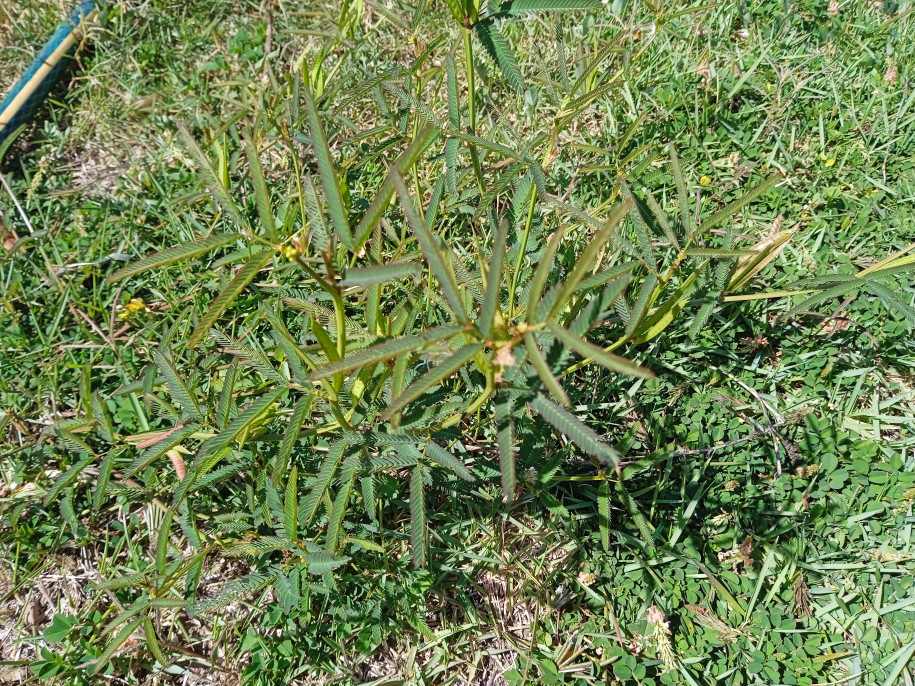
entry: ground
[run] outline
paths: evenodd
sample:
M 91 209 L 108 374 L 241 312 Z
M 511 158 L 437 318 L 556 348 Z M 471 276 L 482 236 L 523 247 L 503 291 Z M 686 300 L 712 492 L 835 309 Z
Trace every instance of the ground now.
M 298 72 L 342 102 L 362 79 L 431 51 L 430 73 L 461 54 L 460 33 L 444 3 L 329 3 L 112 1 L 81 50 L 67 81 L 2 160 L 0 287 L 0 541 L 0 684 L 38 680 L 62 683 L 505 683 L 911 684 L 915 669 L 915 598 L 912 547 L 915 459 L 912 314 L 871 295 L 837 296 L 785 317 L 801 296 L 723 302 L 698 334 L 689 327 L 701 301 L 655 339 L 618 350 L 658 374 L 644 383 L 586 368 L 568 378 L 574 413 L 621 450 L 630 467 L 618 491 L 569 441 L 532 433 L 519 437 L 517 498 L 504 504 L 497 469 L 483 458 L 474 463 L 477 486 L 439 482 L 427 492 L 429 565 L 413 569 L 407 470 L 389 469 L 383 525 L 356 518 L 342 526 L 382 550 L 351 545 L 331 592 L 289 600 L 278 585 L 255 589 L 207 615 L 161 606 L 151 616 L 165 661 L 155 654 L 141 625 L 127 635 L 99 676 L 85 667 L 105 654 L 154 571 L 156 540 L 169 501 L 174 462 L 162 457 L 93 507 L 101 465 L 94 463 L 56 491 L 54 486 L 83 457 L 55 428 L 93 414 L 93 392 L 103 401 L 120 439 L 150 431 L 137 417 L 170 409 L 167 393 L 117 393 L 145 376 L 155 350 L 181 339 L 231 273 L 222 261 L 192 261 L 114 284 L 104 280 L 128 260 L 200 235 L 222 222 L 179 125 L 184 122 L 240 190 L 241 204 L 255 217 L 254 188 L 242 180 L 244 132 L 301 105 L 289 85 Z M 624 173 L 674 214 L 678 203 L 667 144 L 673 143 L 704 217 L 773 172 L 782 180 L 736 216 L 732 234 L 745 246 L 789 228 L 795 235 L 743 294 L 782 290 L 803 277 L 857 272 L 913 246 L 914 117 L 909 3 L 760 0 L 650 4 L 615 0 L 600 9 L 506 20 L 503 30 L 530 87 L 515 94 L 484 50 L 478 50 L 478 132 L 510 127 L 522 139 L 546 129 L 553 113 L 548 90 L 561 80 L 557 32 L 573 65 L 585 63 L 615 36 L 626 35 L 599 73 L 631 65 L 556 141 L 549 192 L 595 213 Z M 379 90 L 327 114 L 331 150 L 346 176 L 353 207 L 371 200 L 381 181 L 388 120 L 378 102 L 397 103 L 396 92 Z M 61 2 L 28 0 L 0 8 L 0 90 L 6 90 L 62 16 Z M 223 485 L 201 493 L 196 507 L 212 541 L 233 542 L 232 512 L 269 513 L 255 469 L 250 464 Z M 282 559 L 274 554 L 208 558 L 194 591 L 204 599 Z M 258 325 L 257 309 L 289 283 L 281 270 L 259 277 L 221 318 L 238 338 Z M 470 172 L 464 196 L 444 208 L 448 242 L 472 256 L 490 229 L 474 212 Z M 280 204 L 297 171 L 278 147 L 266 146 L 261 155 L 271 194 Z M 208 356 L 178 358 L 184 378 L 229 365 L 213 348 Z M 467 428 L 461 440 L 469 455 L 492 455 L 492 435 Z M 901 270 L 887 282 L 905 307 L 913 300 L 912 273 Z M 291 145 L 312 174 L 310 133 L 302 123 Z M 437 159 L 417 176 L 427 202 L 442 164 Z M 190 538 L 176 523 L 175 545 L 190 556 Z M 115 465 L 122 470 L 135 456 L 135 439 Z M 503 168 L 492 154 L 484 173 L 495 179 Z M 543 210 L 550 231 L 569 218 Z M 431 116 L 445 116 L 429 85 Z M 597 326 L 593 340 L 607 346 L 614 340 Z M 280 433 L 288 412 L 262 430 Z M 405 108 L 421 124 L 424 102 Z M 510 207 L 511 186 L 498 210 Z

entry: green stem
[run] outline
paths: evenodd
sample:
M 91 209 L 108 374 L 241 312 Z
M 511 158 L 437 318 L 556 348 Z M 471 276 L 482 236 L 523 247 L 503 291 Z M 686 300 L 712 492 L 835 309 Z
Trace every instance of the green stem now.
M 476 135 L 475 92 L 475 71 L 473 61 L 473 53 L 470 30 L 464 27 L 463 34 L 468 85 L 468 105 L 469 127 L 471 135 Z M 482 169 L 476 146 L 470 143 L 469 148 L 476 178 L 481 194 L 485 192 Z
M 509 315 L 509 321 L 513 321 L 514 317 L 514 307 L 515 295 L 517 290 L 519 277 L 523 260 L 529 239 L 536 203 L 537 190 L 535 186 L 531 188 L 531 196 L 524 231 L 515 264 L 509 296 L 507 311 Z
M 509 294 L 508 312 L 510 322 L 514 317 L 514 300 L 522 264 L 529 240 L 537 197 L 537 189 L 535 185 L 531 191 L 531 197 L 523 235 L 512 278 L 512 285 Z M 542 168 L 546 168 L 558 135 L 558 126 L 554 123 L 541 163 Z
M 466 408 L 462 411 L 455 414 L 446 419 L 436 428 L 441 429 L 447 428 L 459 423 L 464 416 L 475 414 L 492 395 L 495 390 L 494 377 L 494 373 L 491 369 L 486 372 L 486 385 L 482 393 Z

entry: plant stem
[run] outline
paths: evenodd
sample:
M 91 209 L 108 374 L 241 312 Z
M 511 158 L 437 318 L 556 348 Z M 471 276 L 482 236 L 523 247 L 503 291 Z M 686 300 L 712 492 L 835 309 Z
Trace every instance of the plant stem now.
M 475 92 L 475 71 L 473 61 L 473 52 L 471 38 L 469 29 L 463 27 L 462 31 L 464 41 L 465 57 L 468 85 L 468 110 L 470 134 L 476 136 Z M 480 161 L 475 144 L 469 143 L 469 149 L 476 178 L 481 194 L 485 192 L 484 181 Z
M 514 304 L 522 262 L 526 251 L 531 229 L 536 202 L 537 190 L 535 185 L 531 189 L 531 196 L 524 231 L 515 264 L 509 296 L 507 311 L 509 315 L 509 321 L 514 320 Z
M 531 230 L 537 196 L 537 188 L 535 184 L 531 190 L 531 197 L 523 235 L 512 278 L 512 283 L 509 295 L 509 301 L 507 311 L 509 315 L 509 321 L 514 319 L 514 300 L 523 259 L 525 254 Z M 541 163 L 541 168 L 545 168 L 549 161 L 558 133 L 558 125 L 554 123 Z

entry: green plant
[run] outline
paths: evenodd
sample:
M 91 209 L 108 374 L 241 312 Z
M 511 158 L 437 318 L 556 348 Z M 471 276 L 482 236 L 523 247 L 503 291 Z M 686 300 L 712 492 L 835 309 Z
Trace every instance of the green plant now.
M 451 44 L 445 44 L 443 67 L 429 67 L 432 46 L 409 67 L 385 71 L 355 85 L 341 105 L 332 106 L 343 85 L 332 86 L 319 101 L 299 79 L 288 84 L 289 112 L 255 112 L 240 139 L 232 127 L 209 136 L 219 144 L 217 165 L 187 131 L 184 140 L 221 212 L 212 222 L 223 230 L 144 258 L 111 277 L 115 281 L 225 249 L 214 268 L 244 262 L 231 278 L 224 278 L 205 313 L 193 322 L 191 306 L 150 345 L 146 372 L 117 391 L 142 433 L 119 436 L 105 397 L 94 396 L 84 417 L 57 424 L 51 432 L 79 458 L 46 495 L 50 504 L 90 468 L 99 470 L 92 496 L 97 508 L 110 496 L 163 500 L 155 561 L 140 573 L 98 584 L 99 591 L 128 586 L 140 592 L 126 612 L 109 622 L 107 659 L 136 628 L 146 628 L 151 653 L 161 662 L 151 618 L 158 612 L 215 610 L 245 594 L 269 587 L 287 609 L 309 594 L 328 595 L 336 581 L 331 572 L 372 553 L 387 557 L 394 548 L 382 525 L 409 509 L 414 563 L 420 565 L 430 557 L 425 498 L 430 489 L 465 494 L 451 476 L 487 481 L 496 462 L 504 499 L 510 503 L 520 493 L 513 463 L 526 438 L 550 425 L 590 461 L 599 481 L 598 508 L 608 514 L 611 483 L 647 545 L 654 537 L 620 479 L 624 472 L 617 451 L 567 409 L 579 395 L 576 356 L 594 360 L 615 374 L 649 378 L 652 372 L 610 352 L 653 340 L 671 327 L 682 311 L 698 306 L 691 333 L 785 247 L 788 231 L 739 250 L 733 233 L 711 234 L 778 181 L 774 176 L 703 220 L 672 148 L 669 154 L 680 217 L 669 217 L 639 180 L 658 155 L 644 146 L 620 159 L 618 182 L 588 211 L 555 196 L 563 178 L 552 164 L 561 132 L 632 67 L 601 71 L 612 49 L 590 57 L 551 123 L 522 139 L 506 122 L 496 122 L 486 138 L 461 132 L 459 89 Z M 216 553 L 249 558 L 255 570 L 208 599 L 195 597 L 197 580 L 209 555 Z M 345 109 L 370 97 L 380 100 L 382 125 L 368 153 L 346 137 Z M 270 185 L 260 157 L 267 151 L 281 154 L 296 171 L 288 187 Z M 496 45 L 495 58 L 511 84 L 511 61 L 495 33 L 495 15 L 474 16 L 473 29 Z M 233 480 L 243 486 L 244 497 L 208 513 L 209 496 Z M 232 335 L 213 327 L 234 309 L 246 313 Z M 316 176 L 301 173 L 300 143 L 314 151 Z M 463 449 L 464 436 L 480 437 L 488 449 L 474 454 Z M 428 88 L 444 84 L 448 101 L 427 104 Z M 230 191 L 230 179 L 246 166 L 251 180 Z M 801 282 L 795 289 L 850 281 L 841 274 L 838 281 Z M 327 88 L 327 79 L 308 73 L 307 83 Z M 470 169 L 459 164 L 462 143 L 471 157 Z M 327 140 L 341 140 L 347 154 L 335 154 Z M 382 162 L 394 149 L 402 152 L 387 168 Z M 472 88 L 466 105 L 471 123 L 475 94 Z M 824 291 L 826 300 L 854 290 Z

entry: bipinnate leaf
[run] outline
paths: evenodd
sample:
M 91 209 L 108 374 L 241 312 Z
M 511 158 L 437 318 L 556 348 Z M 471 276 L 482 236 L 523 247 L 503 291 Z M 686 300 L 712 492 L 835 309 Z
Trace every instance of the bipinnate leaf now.
M 474 25 L 474 30 L 487 52 L 496 64 L 512 88 L 522 94 L 526 89 L 526 85 L 515 56 L 501 32 L 492 21 L 480 21 Z
M 512 15 L 530 12 L 537 12 L 552 11 L 559 12 L 564 11 L 600 9 L 606 7 L 600 0 L 509 0 L 499 5 L 499 12 L 504 12 Z
M 863 279 L 854 278 L 831 287 L 804 300 L 790 309 L 782 315 L 782 318 L 788 318 L 803 311 L 807 311 L 820 304 L 850 292 L 858 290 L 867 286 L 867 282 Z
M 349 355 L 344 358 L 318 367 L 307 376 L 308 380 L 314 381 L 329 377 L 337 373 L 350 371 L 388 360 L 399 355 L 417 350 L 423 343 L 450 338 L 460 332 L 464 327 L 454 325 L 430 328 L 419 335 L 404 336 L 379 343 Z
M 687 235 L 692 235 L 692 222 L 690 214 L 690 210 L 689 199 L 685 177 L 674 144 L 671 142 L 669 146 L 670 163 L 670 167 L 677 189 L 678 203 L 683 232 Z
M 627 337 L 632 336 L 635 331 L 645 318 L 652 301 L 658 281 L 657 277 L 653 272 L 649 272 L 643 280 L 641 284 L 640 289 L 628 320 L 625 332 Z
M 276 481 L 285 471 L 289 462 L 292 451 L 300 435 L 303 424 L 309 417 L 314 396 L 309 394 L 299 398 L 294 407 L 293 412 L 282 438 L 275 462 L 273 476 Z
M 424 256 L 432 272 L 438 281 L 446 301 L 460 323 L 467 323 L 468 317 L 458 287 L 452 264 L 441 251 L 434 236 L 422 220 L 418 213 L 412 197 L 407 189 L 402 176 L 394 167 L 390 167 L 389 172 L 408 223 L 419 243 Z
M 548 330 L 564 345 L 585 358 L 590 359 L 613 372 L 644 379 L 650 379 L 656 377 L 652 371 L 625 358 L 612 354 L 597 346 L 579 337 L 549 320 L 546 325 Z
M 120 269 L 106 279 L 106 283 L 110 284 L 149 270 L 167 266 L 179 261 L 199 256 L 243 238 L 242 234 L 234 233 L 221 233 L 211 235 L 205 238 L 180 244 L 149 255 Z
M 354 251 L 360 250 L 388 207 L 395 192 L 393 180 L 390 175 L 385 180 L 357 226 Z M 432 126 L 425 126 L 417 132 L 416 136 L 406 149 L 395 161 L 393 166 L 401 176 L 407 174 L 427 149 L 440 135 L 440 130 Z
M 558 380 L 554 375 L 548 363 L 539 349 L 536 338 L 533 332 L 529 330 L 524 333 L 525 343 L 525 350 L 546 390 L 551 394 L 554 399 L 565 407 L 571 407 L 571 402 Z
M 610 237 L 629 210 L 630 201 L 625 200 L 611 211 L 600 231 L 598 231 L 576 260 L 575 266 L 565 280 L 558 296 L 551 308 L 547 318 L 554 316 L 563 308 L 574 293 L 587 272 L 591 267 L 599 252 L 606 244 Z
M 272 389 L 249 404 L 237 415 L 233 418 L 222 432 L 208 439 L 202 444 L 194 461 L 189 469 L 189 475 L 195 471 L 206 459 L 231 443 L 243 433 L 250 428 L 259 417 L 271 408 L 274 403 L 287 392 L 286 386 Z
M 323 551 L 317 551 L 306 554 L 304 557 L 309 573 L 315 575 L 322 575 L 346 564 L 351 558 L 347 556 L 334 554 Z
M 472 359 L 475 355 L 484 349 L 484 343 L 474 343 L 463 347 L 459 349 L 441 363 L 427 372 L 405 389 L 401 395 L 393 399 L 390 405 L 380 414 L 380 418 L 386 421 L 409 404 L 423 395 L 430 389 L 453 375 Z
M 256 207 L 262 227 L 268 238 L 275 243 L 277 239 L 276 227 L 269 192 L 260 158 L 254 142 L 247 137 L 243 146 L 249 163 Z
M 326 455 L 318 473 L 307 496 L 300 502 L 298 518 L 302 524 L 309 524 L 314 518 L 330 482 L 338 467 L 344 455 L 347 445 L 339 442 L 332 445 Z
M 45 507 L 55 500 L 65 488 L 72 484 L 76 479 L 95 459 L 95 455 L 89 454 L 72 466 L 58 478 L 42 500 Z
M 243 230 L 248 228 L 248 222 L 224 185 L 212 163 L 183 123 L 179 123 L 178 127 L 180 135 L 188 151 L 194 159 L 208 189 L 217 203 L 226 214 L 230 216 L 238 229 Z
M 421 272 L 420 264 L 414 261 L 402 260 L 366 267 L 354 268 L 347 270 L 346 275 L 341 283 L 343 287 L 365 286 L 384 283 L 395 280 L 418 276 Z
M 195 424 L 180 426 L 164 431 L 160 434 L 161 439 L 151 444 L 145 443 L 149 446 L 139 454 L 123 472 L 123 478 L 129 478 L 147 467 L 151 462 L 161 457 L 181 443 L 192 434 L 201 428 Z
M 334 499 L 329 518 L 325 546 L 327 552 L 336 553 L 338 548 L 342 527 L 343 519 L 348 506 L 355 478 L 355 471 L 352 467 L 343 471 L 340 481 L 340 488 Z
M 512 398 L 507 394 L 499 392 L 494 401 L 494 408 L 499 456 L 501 482 L 504 500 L 509 503 L 513 501 L 516 485 L 514 421 L 512 415 Z
M 298 480 L 298 471 L 297 466 L 293 466 L 290 471 L 285 492 L 283 513 L 284 517 L 283 527 L 287 538 L 290 542 L 295 542 L 297 538 L 297 532 L 298 520 L 297 516 L 298 504 L 297 494 Z
M 202 415 L 195 398 L 171 360 L 158 349 L 153 352 L 153 359 L 164 380 L 172 398 L 182 409 L 184 413 L 183 419 L 189 418 L 202 419 Z
M 609 500 L 610 496 L 609 485 L 607 481 L 602 481 L 598 489 L 597 497 L 598 509 L 598 523 L 602 547 L 605 551 L 609 551 L 610 547 L 610 539 L 609 535 L 610 527 L 610 507 Z
M 491 332 L 496 312 L 499 306 L 503 262 L 505 257 L 509 224 L 508 220 L 502 220 L 499 225 L 494 238 L 492 257 L 488 267 L 483 305 L 481 309 L 478 325 L 483 336 L 488 337 Z
M 243 596 L 266 587 L 276 579 L 276 573 L 253 572 L 245 576 L 232 580 L 221 586 L 217 595 L 194 605 L 190 611 L 191 616 L 220 609 L 237 599 Z
M 314 98 L 309 86 L 305 86 L 302 91 L 308 125 L 321 179 L 328 211 L 338 237 L 345 247 L 349 249 L 354 249 L 354 241 L 347 216 L 339 185 L 340 181 L 334 166 L 333 160 Z
M 666 301 L 652 312 L 637 329 L 636 334 L 632 339 L 635 343 L 643 343 L 654 338 L 662 332 L 674 321 L 676 317 L 689 302 L 689 295 L 698 283 L 698 279 L 707 263 L 703 263 L 692 272 Z
M 426 521 L 425 502 L 423 488 L 423 473 L 424 469 L 421 462 L 414 466 L 411 477 L 409 502 L 411 519 L 410 526 L 410 536 L 414 567 L 418 569 L 425 566 L 427 557 L 426 530 Z
M 527 302 L 527 324 L 535 324 L 542 294 L 549 276 L 554 258 L 564 234 L 564 229 L 560 228 L 554 232 L 535 271 L 531 284 Z
M 915 326 L 915 310 L 907 303 L 902 300 L 898 295 L 882 285 L 870 279 L 866 280 L 868 289 L 873 293 L 889 308 L 896 311 L 903 316 L 911 323 Z
M 273 258 L 273 250 L 264 249 L 252 256 L 248 261 L 210 304 L 208 310 L 200 319 L 188 340 L 188 347 L 194 347 L 210 329 L 215 322 L 255 277 L 260 270 Z
M 121 629 L 111 640 L 96 660 L 95 659 L 89 668 L 89 674 L 95 674 L 104 670 L 107 664 L 120 646 L 143 624 L 146 618 L 145 615 L 135 619 Z
M 780 175 L 772 175 L 749 190 L 735 200 L 711 215 L 702 221 L 696 233 L 696 237 L 702 235 L 708 231 L 731 218 L 741 210 L 783 180 Z
M 616 468 L 619 463 L 619 455 L 612 447 L 603 442 L 597 434 L 574 415 L 549 400 L 542 394 L 538 394 L 529 404 L 531 408 L 555 429 L 564 435 L 586 453 L 597 459 L 604 464 Z
M 439 445 L 433 441 L 429 441 L 426 445 L 425 450 L 425 454 L 426 458 L 434 462 L 455 472 L 456 475 L 465 481 L 472 482 L 476 480 L 474 476 L 464 463 L 452 453 Z

